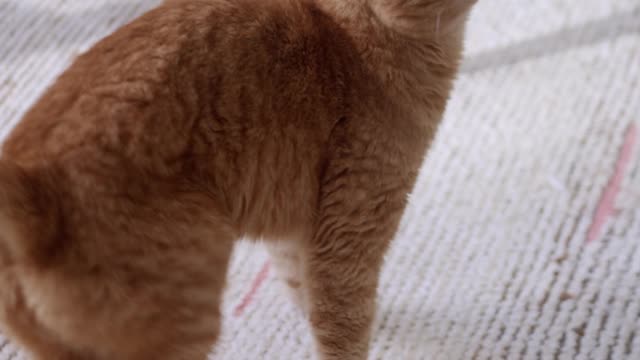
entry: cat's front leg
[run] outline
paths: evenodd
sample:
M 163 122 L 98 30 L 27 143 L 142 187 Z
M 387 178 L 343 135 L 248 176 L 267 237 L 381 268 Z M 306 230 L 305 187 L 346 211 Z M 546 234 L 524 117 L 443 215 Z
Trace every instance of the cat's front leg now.
M 271 261 L 283 286 L 286 290 L 291 300 L 301 311 L 307 317 L 309 310 L 306 282 L 304 271 L 305 255 L 305 246 L 306 242 L 304 237 L 286 240 L 280 240 L 269 243 L 267 247 L 270 255 Z
M 363 360 L 367 358 L 371 328 L 375 313 L 377 285 L 384 255 L 395 233 L 404 208 L 411 182 L 394 170 L 387 167 L 388 163 L 374 154 L 356 154 L 355 149 L 344 149 L 331 160 L 325 173 L 321 191 L 319 215 L 308 253 L 306 268 L 309 294 L 310 318 L 315 337 L 319 360 Z

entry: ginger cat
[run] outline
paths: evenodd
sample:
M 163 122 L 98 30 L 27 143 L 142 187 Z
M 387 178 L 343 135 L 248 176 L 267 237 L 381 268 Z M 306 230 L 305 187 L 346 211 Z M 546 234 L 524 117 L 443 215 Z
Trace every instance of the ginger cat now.
M 4 144 L 0 165 L 0 322 L 3 332 L 30 353 L 35 360 L 204 360 L 219 335 L 220 303 L 233 241 L 245 236 L 266 240 L 276 265 L 313 327 L 318 360 L 364 360 L 367 356 L 378 278 L 384 255 L 394 235 L 426 151 L 441 119 L 460 60 L 466 19 L 474 0 L 170 0 L 107 37 L 75 61 L 25 116 Z

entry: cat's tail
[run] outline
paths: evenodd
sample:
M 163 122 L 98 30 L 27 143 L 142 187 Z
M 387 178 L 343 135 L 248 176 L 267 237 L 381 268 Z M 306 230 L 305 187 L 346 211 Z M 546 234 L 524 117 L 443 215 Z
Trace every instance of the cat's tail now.
M 54 198 L 42 178 L 35 176 L 7 160 L 0 160 L 0 264 L 10 264 L 26 262 L 41 262 L 51 248 L 51 244 L 56 240 L 57 224 L 55 212 Z
M 370 4 L 374 9 L 378 16 L 386 25 L 395 30 L 409 36 L 422 37 L 445 35 L 461 27 L 465 23 L 466 17 L 470 10 L 477 0 L 369 0 Z

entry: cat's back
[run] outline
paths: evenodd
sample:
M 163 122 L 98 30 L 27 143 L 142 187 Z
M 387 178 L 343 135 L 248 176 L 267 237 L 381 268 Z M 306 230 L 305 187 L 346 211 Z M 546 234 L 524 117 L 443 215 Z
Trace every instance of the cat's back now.
M 166 3 L 135 20 L 98 43 L 75 61 L 28 112 L 4 144 L 3 153 L 23 163 L 34 163 L 53 159 L 101 156 L 105 151 L 153 166 L 162 166 L 167 158 L 175 159 L 192 150 L 195 134 L 201 135 L 202 131 L 225 131 L 229 128 L 282 128 L 293 124 L 316 127 L 313 131 L 322 133 L 330 130 L 331 124 L 309 123 L 309 115 L 313 113 L 315 119 L 339 118 L 341 112 L 345 111 L 349 79 L 356 56 L 348 38 L 332 20 L 308 1 L 213 0 L 173 0 Z
M 282 0 L 274 1 L 252 0 L 173 0 L 151 11 L 107 37 L 78 58 L 24 117 L 4 144 L 2 156 L 26 168 L 54 169 L 69 190 L 65 197 L 69 209 L 81 209 L 76 225 L 81 226 L 87 218 L 108 216 L 110 222 L 128 217 L 121 204 L 172 201 L 181 193 L 205 188 L 203 199 L 208 202 L 213 198 L 235 224 L 243 224 L 242 231 L 256 235 L 291 232 L 290 224 L 306 224 L 312 216 L 328 140 L 333 128 L 350 111 L 351 99 L 365 94 L 357 87 L 363 83 L 357 52 L 340 26 L 310 1 Z

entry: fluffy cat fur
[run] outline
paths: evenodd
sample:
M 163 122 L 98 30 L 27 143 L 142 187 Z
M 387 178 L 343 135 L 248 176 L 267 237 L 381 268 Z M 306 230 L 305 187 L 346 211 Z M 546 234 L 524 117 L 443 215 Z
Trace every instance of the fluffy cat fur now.
M 233 241 L 245 236 L 266 241 L 281 276 L 309 318 L 319 360 L 361 360 L 366 359 L 379 273 L 387 247 L 394 235 L 423 158 L 444 111 L 461 56 L 465 20 L 474 0 L 170 0 L 105 38 L 74 62 L 24 117 L 4 144 L 0 165 L 0 322 L 4 333 L 39 360 L 204 360 L 219 334 L 219 306 Z

